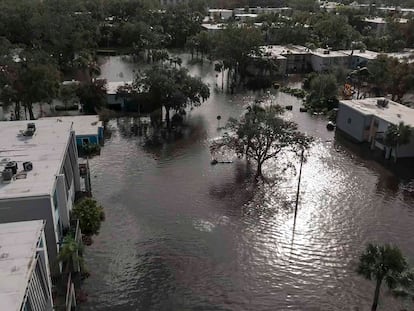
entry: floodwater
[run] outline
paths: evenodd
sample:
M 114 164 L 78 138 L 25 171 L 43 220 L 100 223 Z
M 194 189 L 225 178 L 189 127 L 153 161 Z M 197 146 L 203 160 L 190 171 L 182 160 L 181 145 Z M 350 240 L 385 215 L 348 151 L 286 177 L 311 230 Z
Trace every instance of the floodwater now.
M 247 103 L 261 95 L 227 95 L 215 90 L 216 76 L 209 63 L 199 66 L 189 66 L 191 74 L 202 76 L 212 87 L 211 99 L 188 113 L 187 117 L 192 129 L 182 140 L 157 150 L 142 148 L 142 139 L 129 133 L 130 119 L 111 120 L 112 136 L 107 140 L 100 156 L 91 161 L 93 191 L 96 198 L 105 208 L 106 218 L 100 233 L 86 252 L 87 265 L 92 275 L 83 286 L 89 297 L 81 310 L 335 310 L 369 310 L 374 292 L 374 283 L 363 279 L 355 271 L 359 255 L 367 242 L 396 243 L 414 265 L 414 188 L 409 179 L 398 179 L 391 172 L 346 141 L 335 138 L 335 133 L 326 131 L 324 119 L 299 112 L 300 102 L 292 96 L 276 93 L 269 97 L 273 103 L 293 105 L 293 110 L 285 115 L 298 122 L 300 129 L 315 137 L 315 143 L 307 153 L 307 160 L 304 164 L 297 221 L 294 229 L 294 205 L 299 159 L 287 156 L 266 166 L 267 182 L 254 188 L 248 181 L 249 168 L 244 161 L 210 166 L 209 141 L 220 135 L 216 115 L 222 115 L 221 126 L 230 116 L 239 117 Z M 383 286 L 379 310 L 401 310 L 407 302 L 394 299 Z M 287 158 L 291 160 L 297 169 L 283 169 Z M 117 76 L 122 70 L 117 67 L 111 70 Z M 121 59 L 111 58 L 112 64 L 118 64 Z

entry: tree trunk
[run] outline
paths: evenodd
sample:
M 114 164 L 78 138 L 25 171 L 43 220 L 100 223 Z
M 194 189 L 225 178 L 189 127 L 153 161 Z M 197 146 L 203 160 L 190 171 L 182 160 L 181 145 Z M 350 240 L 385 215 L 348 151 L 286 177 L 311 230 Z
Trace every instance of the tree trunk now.
M 20 120 L 20 111 L 21 109 L 20 102 L 16 102 L 15 105 L 15 120 Z
M 257 164 L 257 168 L 255 178 L 257 179 L 261 177 L 262 175 L 262 164 L 260 160 Z
M 29 103 L 27 106 L 27 108 L 29 112 L 29 116 L 30 120 L 35 120 L 34 114 L 33 111 L 33 107 L 32 103 Z
M 378 279 L 376 283 L 375 293 L 374 296 L 374 300 L 372 306 L 371 311 L 376 311 L 377 309 L 378 302 L 379 298 L 380 291 L 382 280 L 383 279 Z
M 224 68 L 222 68 L 222 85 L 221 83 L 222 86 L 221 87 L 223 92 L 224 88 Z
M 170 108 L 165 107 L 166 113 L 166 122 L 168 131 L 170 131 Z

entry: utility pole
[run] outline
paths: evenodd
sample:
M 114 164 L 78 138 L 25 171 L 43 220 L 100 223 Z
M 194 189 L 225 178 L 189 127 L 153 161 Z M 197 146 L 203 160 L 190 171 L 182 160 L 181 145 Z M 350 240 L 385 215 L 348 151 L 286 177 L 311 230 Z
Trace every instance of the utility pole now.
M 294 219 L 294 227 L 295 229 L 297 214 L 299 200 L 300 190 L 301 177 L 303 164 L 304 158 L 304 149 L 303 147 L 301 154 L 301 160 L 300 165 L 299 176 L 298 180 L 296 198 L 295 202 Z

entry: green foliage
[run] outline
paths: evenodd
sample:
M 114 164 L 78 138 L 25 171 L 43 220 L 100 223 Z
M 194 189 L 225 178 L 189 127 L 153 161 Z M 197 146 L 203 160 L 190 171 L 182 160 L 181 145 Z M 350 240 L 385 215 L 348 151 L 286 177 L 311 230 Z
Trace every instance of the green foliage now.
M 303 11 L 310 12 L 314 12 L 319 10 L 319 2 L 315 0 L 290 0 L 289 4 L 293 9 Z
M 381 285 L 384 280 L 390 289 L 396 288 L 404 273 L 409 268 L 405 258 L 398 247 L 389 245 L 380 245 L 368 244 L 365 250 L 361 255 L 359 259 L 359 264 L 357 270 L 358 274 L 363 275 L 367 280 L 376 280 L 376 287 L 372 309 L 374 311 L 376 310 L 378 303 Z
M 150 100 L 150 104 L 154 110 L 164 107 L 168 114 L 171 109 L 177 111 L 184 109 L 189 106 L 197 106 L 209 98 L 210 94 L 208 86 L 203 83 L 200 78 L 196 78 L 189 75 L 187 70 L 183 68 L 177 68 L 154 66 L 142 73 L 138 73 L 134 82 L 134 92 L 146 94 Z M 167 124 L 169 127 L 169 114 L 167 116 Z
M 83 245 L 73 237 L 73 233 L 70 232 L 64 237 L 63 242 L 58 255 L 58 260 L 66 265 L 66 269 L 73 268 L 73 265 L 77 266 L 78 264 L 82 269 L 84 266 L 84 261 L 81 255 L 83 251 Z
M 227 25 L 229 26 L 219 32 L 215 38 L 215 48 L 214 53 L 215 59 L 222 60 L 225 68 L 232 70 L 243 79 L 246 73 L 246 67 L 250 59 L 250 55 L 253 54 L 260 55 L 260 47 L 264 42 L 263 37 L 259 29 L 253 27 L 245 26 L 240 27 L 236 25 Z
M 77 95 L 78 85 L 76 84 L 69 84 L 65 85 L 61 85 L 60 87 L 59 98 L 63 103 L 66 109 L 69 106 L 74 104 L 78 99 L 76 93 Z
M 88 235 L 94 235 L 98 234 L 100 229 L 101 223 L 104 218 L 104 213 L 103 209 L 94 199 L 90 198 L 85 198 L 76 204 L 72 211 L 72 219 L 78 219 L 79 221 L 80 228 L 83 234 Z
M 314 34 L 318 37 L 319 45 L 323 47 L 329 47 L 335 49 L 345 49 L 350 48 L 353 41 L 358 41 L 360 38 L 360 34 L 350 25 L 345 17 L 340 15 L 328 14 L 320 14 L 322 15 L 317 15 L 312 18 L 313 21 L 312 24 L 314 30 Z
M 89 156 L 96 155 L 100 153 L 101 147 L 99 144 L 94 144 L 90 143 L 82 146 L 80 151 L 83 156 Z
M 280 90 L 280 91 L 294 96 L 300 98 L 305 98 L 307 94 L 307 92 L 305 90 L 301 89 L 285 87 L 282 87 Z
M 216 142 L 211 146 L 211 150 L 215 151 L 220 148 L 225 147 L 232 149 L 240 156 L 245 155 L 247 159 L 255 161 L 257 165 L 256 177 L 262 176 L 262 166 L 267 160 L 277 158 L 282 151 L 289 151 L 295 154 L 299 154 L 304 148 L 308 148 L 312 139 L 303 134 L 297 130 L 297 126 L 293 121 L 284 120 L 281 116 L 285 110 L 279 106 L 271 106 L 263 107 L 255 104 L 248 107 L 246 112 L 240 120 L 233 119 L 229 119 L 226 129 L 227 130 L 220 141 Z
M 19 54 L 20 62 L 5 62 L 0 73 L 0 90 L 2 101 L 7 104 L 16 103 L 16 115 L 18 120 L 21 117 L 17 115 L 18 110 L 17 106 L 24 105 L 28 110 L 30 115 L 30 119 L 34 119 L 33 108 L 33 103 L 40 102 L 45 102 L 50 103 L 53 99 L 57 97 L 59 90 L 60 73 L 52 59 L 43 52 L 35 51 L 25 51 Z
M 107 102 L 106 99 L 106 80 L 95 80 L 90 83 L 82 84 L 79 87 L 77 91 L 77 95 L 82 106 L 84 112 L 87 113 L 94 114 L 105 106 Z
M 384 136 L 384 144 L 390 147 L 395 147 L 408 144 L 410 141 L 412 130 L 410 126 L 406 125 L 402 122 L 401 121 L 398 125 L 398 126 L 393 124 L 389 124 Z
M 378 95 L 386 93 L 392 94 L 392 100 L 401 101 L 403 96 L 409 91 L 414 89 L 414 63 L 410 63 L 407 61 L 399 61 L 398 59 L 389 57 L 385 55 L 380 55 L 368 64 L 368 69 L 371 74 L 370 78 L 370 82 L 374 84 L 378 89 Z
M 321 74 L 313 73 L 308 76 L 307 81 L 304 82 L 304 87 L 308 90 L 309 94 L 306 99 L 306 107 L 312 111 L 326 113 L 332 109 L 337 107 L 338 102 L 337 97 L 338 90 L 337 81 L 335 75 L 331 74 Z

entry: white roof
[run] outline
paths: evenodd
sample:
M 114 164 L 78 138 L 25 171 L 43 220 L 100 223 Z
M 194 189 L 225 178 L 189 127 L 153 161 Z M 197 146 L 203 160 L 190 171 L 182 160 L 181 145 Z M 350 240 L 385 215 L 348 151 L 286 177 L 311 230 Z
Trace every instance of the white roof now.
M 282 58 L 285 58 L 284 55 L 293 54 L 309 54 L 310 52 L 308 48 L 302 46 L 294 45 L 285 46 L 277 45 L 269 45 L 267 46 L 261 46 L 260 48 L 263 52 L 268 53 L 275 57 L 278 55 L 282 56 Z
M 387 107 L 382 107 L 377 105 L 377 99 L 383 100 L 385 98 L 365 98 L 367 99 L 353 100 L 340 100 L 341 103 L 350 107 L 356 110 L 365 115 L 373 115 L 383 120 L 393 124 L 397 125 L 401 122 L 414 128 L 414 109 L 408 107 L 395 102 L 389 100 Z
M 346 53 L 344 54 L 356 56 L 370 60 L 376 59 L 379 54 L 380 56 L 380 53 L 368 50 L 341 50 L 341 52 Z
M 259 15 L 258 14 L 248 13 L 244 13 L 240 14 L 235 14 L 235 17 L 244 17 L 255 18 Z
M 15 311 L 20 311 L 28 284 L 31 277 L 35 262 L 37 244 L 44 226 L 42 220 L 19 222 L 0 224 L 0 298 L 2 310 Z
M 26 161 L 31 161 L 33 165 L 33 170 L 26 173 L 26 178 L 16 179 L 7 184 L 0 181 L 0 200 L 11 198 L 50 195 L 53 189 L 55 181 L 55 175 L 59 174 L 64 158 L 72 129 L 72 122 L 59 122 L 55 119 L 47 120 L 25 121 L 8 121 L 0 122 L 0 170 L 1 172 L 8 161 L 16 161 L 18 164 L 18 172 L 21 172 L 23 167 L 22 163 Z M 32 137 L 22 136 L 20 132 L 26 130 L 28 122 L 35 122 L 36 130 Z M 24 177 L 24 173 L 19 176 Z
M 329 50 L 329 52 L 328 54 L 324 54 L 324 51 L 328 51 L 326 49 L 318 48 L 319 49 L 313 50 L 311 52 L 312 54 L 321 57 L 329 58 L 338 57 L 345 57 L 349 56 L 347 55 L 342 51 L 335 51 Z
M 365 18 L 364 21 L 369 23 L 382 24 L 386 24 L 387 22 L 384 18 L 380 17 L 375 17 L 373 18 Z M 396 22 L 403 23 L 407 23 L 408 21 L 408 19 L 402 18 L 398 19 L 395 19 Z
M 103 122 L 99 120 L 99 115 L 79 115 L 77 116 L 68 116 L 50 117 L 42 118 L 42 120 L 48 120 L 52 119 L 59 123 L 58 119 L 59 120 L 65 122 L 73 122 L 73 130 L 75 131 L 75 135 L 79 136 L 86 135 L 98 135 L 98 128 L 103 126 Z
M 414 50 L 410 50 L 408 49 L 401 52 L 390 53 L 386 53 L 387 56 L 391 57 L 396 58 L 401 61 L 405 61 L 405 60 L 410 63 L 413 63 L 414 61 Z
M 231 13 L 231 15 L 233 11 L 228 9 L 209 9 L 209 13 Z
M 106 90 L 107 94 L 113 95 L 117 94 L 118 89 L 120 86 L 129 85 L 130 85 L 134 82 L 132 81 L 122 81 L 120 82 L 107 82 L 107 85 Z
M 220 30 L 224 29 L 225 25 L 226 24 L 201 24 L 201 27 L 208 30 Z

